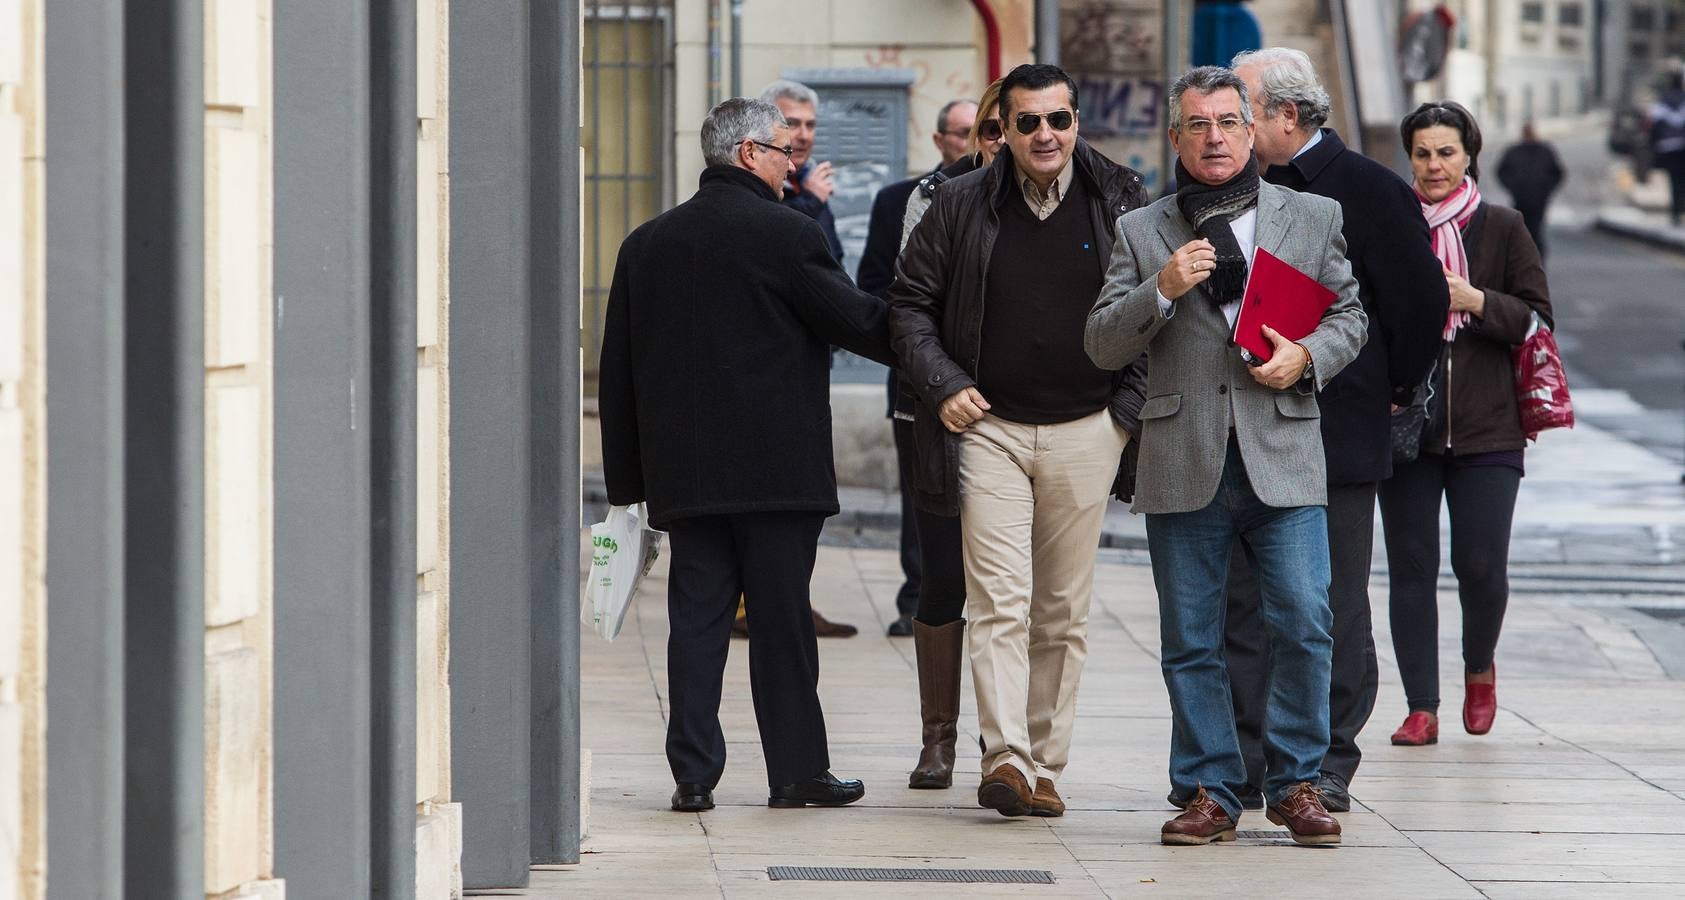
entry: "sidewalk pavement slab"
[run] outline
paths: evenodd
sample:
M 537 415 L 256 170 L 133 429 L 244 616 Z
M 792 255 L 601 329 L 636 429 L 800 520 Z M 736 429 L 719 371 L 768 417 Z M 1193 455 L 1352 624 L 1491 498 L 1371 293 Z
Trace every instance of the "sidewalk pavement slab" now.
M 1071 764 L 1059 784 L 1071 810 L 1061 819 L 1007 819 L 973 805 L 979 763 L 970 683 L 965 686 L 956 785 L 948 791 L 909 791 L 904 780 L 917 752 L 918 712 L 912 642 L 883 637 L 901 577 L 893 550 L 822 546 L 814 580 L 815 605 L 829 616 L 862 626 L 855 639 L 822 641 L 822 688 L 835 772 L 867 781 L 867 797 L 853 808 L 788 811 L 765 808 L 764 772 L 748 685 L 746 643 L 734 641 L 721 716 L 731 757 L 712 812 L 680 815 L 666 809 L 672 785 L 662 750 L 667 699 L 664 559 L 645 581 L 622 635 L 613 644 L 587 633 L 582 646 L 583 744 L 592 750 L 592 819 L 580 866 L 535 868 L 530 889 L 498 896 L 582 897 L 928 896 L 940 887 L 917 883 L 858 884 L 769 881 L 769 866 L 1038 869 L 1053 872 L 1054 885 L 965 885 L 966 895 L 1063 898 L 1298 893 L 1356 897 L 1685 896 L 1685 685 L 1654 665 L 1625 668 L 1606 651 L 1611 643 L 1642 648 L 1630 626 L 1604 615 L 1621 607 L 1578 606 L 1557 595 L 1515 595 L 1499 660 L 1501 714 L 1491 735 L 1469 737 L 1457 725 L 1459 663 L 1455 590 L 1440 593 L 1445 724 L 1439 745 L 1404 749 L 1385 742 L 1405 711 L 1387 625 L 1384 579 L 1372 588 L 1383 689 L 1362 742 L 1367 758 L 1353 786 L 1354 812 L 1342 816 L 1346 841 L 1337 849 L 1297 847 L 1257 812 L 1244 815 L 1237 844 L 1171 848 L 1158 844 L 1158 827 L 1173 812 L 1163 801 L 1170 718 L 1157 660 L 1157 613 L 1150 569 L 1135 562 L 1100 562 Z

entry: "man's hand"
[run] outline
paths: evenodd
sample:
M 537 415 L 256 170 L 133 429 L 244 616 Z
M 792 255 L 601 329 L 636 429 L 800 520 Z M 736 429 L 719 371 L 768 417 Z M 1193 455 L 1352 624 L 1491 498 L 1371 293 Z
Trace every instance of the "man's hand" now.
M 974 387 L 967 387 L 952 395 L 943 402 L 938 414 L 941 421 L 951 432 L 962 433 L 973 423 L 981 419 L 991 406 Z
M 1444 269 L 1450 297 L 1450 309 L 1454 312 L 1467 312 L 1479 317 L 1483 317 L 1484 309 L 1484 291 L 1474 287 L 1469 282 L 1450 270 Z
M 1282 390 L 1292 386 L 1298 382 L 1311 359 L 1309 351 L 1301 345 L 1287 340 L 1268 325 L 1262 325 L 1262 333 L 1272 346 L 1272 355 L 1268 361 L 1260 365 L 1251 367 L 1251 374 L 1257 382 L 1273 389 Z
M 802 190 L 806 193 L 812 194 L 821 203 L 827 202 L 834 190 L 833 179 L 833 165 L 828 161 L 816 163 L 809 171 L 802 183 Z
M 1158 276 L 1158 291 L 1168 300 L 1176 300 L 1210 277 L 1215 267 L 1215 249 L 1208 240 L 1197 239 L 1187 243 L 1174 252 Z

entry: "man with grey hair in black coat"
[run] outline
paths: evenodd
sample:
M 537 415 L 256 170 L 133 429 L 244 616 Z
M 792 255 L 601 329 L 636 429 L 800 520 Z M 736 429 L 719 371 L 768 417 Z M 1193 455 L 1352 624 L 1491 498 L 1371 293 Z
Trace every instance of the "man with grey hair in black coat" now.
M 695 196 L 632 231 L 620 248 L 607 308 L 600 365 L 599 404 L 606 488 L 612 505 L 646 502 L 651 523 L 670 537 L 667 756 L 676 785 L 671 808 L 688 813 L 711 808 L 727 752 L 718 712 L 733 619 L 740 593 L 746 603 L 752 690 L 768 775 L 770 807 L 841 806 L 864 796 L 861 782 L 832 777 L 817 683 L 819 663 L 808 589 L 823 520 L 838 511 L 829 411 L 829 347 L 834 344 L 887 364 L 891 362 L 885 301 L 856 289 L 839 266 L 816 222 L 779 204 L 778 187 L 791 171 L 791 130 L 777 107 L 765 101 L 737 98 L 716 105 L 700 128 L 706 167 Z
M 1390 414 L 1393 404 L 1405 407 L 1437 358 L 1449 300 L 1441 267 L 1432 250 L 1426 224 L 1410 186 L 1387 168 L 1346 147 L 1327 122 L 1331 104 L 1306 53 L 1288 48 L 1269 48 L 1236 55 L 1233 70 L 1246 82 L 1255 124 L 1255 151 L 1266 182 L 1334 199 L 1343 209 L 1342 231 L 1370 333 L 1358 357 L 1318 392 L 1328 483 L 1327 519 L 1332 580 L 1329 589 L 1333 643 L 1329 706 L 1330 741 L 1318 786 L 1322 805 L 1332 812 L 1350 809 L 1348 786 L 1362 758 L 1355 741 L 1374 707 L 1379 682 L 1368 593 L 1377 484 L 1392 472 Z M 1231 679 L 1231 695 L 1250 788 L 1240 796 L 1245 805 L 1262 804 L 1256 790 L 1265 772 L 1264 713 L 1270 647 L 1262 620 L 1258 584 L 1243 550 L 1237 545 L 1231 562 L 1225 648 Z

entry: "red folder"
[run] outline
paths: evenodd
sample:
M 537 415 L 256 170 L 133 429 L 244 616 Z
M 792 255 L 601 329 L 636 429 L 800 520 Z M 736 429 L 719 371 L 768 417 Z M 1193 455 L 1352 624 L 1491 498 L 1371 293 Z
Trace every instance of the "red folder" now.
M 1337 298 L 1336 293 L 1262 248 L 1255 251 L 1235 325 L 1233 341 L 1261 362 L 1268 361 L 1272 353 L 1272 346 L 1262 332 L 1262 325 L 1267 324 L 1288 340 L 1297 341 L 1311 333 L 1318 325 L 1324 312 Z

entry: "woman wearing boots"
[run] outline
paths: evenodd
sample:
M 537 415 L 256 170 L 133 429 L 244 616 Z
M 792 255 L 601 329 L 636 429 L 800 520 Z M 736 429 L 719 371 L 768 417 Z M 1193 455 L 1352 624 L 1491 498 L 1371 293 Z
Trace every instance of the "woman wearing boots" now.
M 1432 420 L 1424 433 L 1418 459 L 1395 466 L 1394 476 L 1380 485 L 1379 498 L 1390 571 L 1390 616 L 1395 650 L 1407 697 L 1409 715 L 1391 739 L 1395 745 L 1423 745 L 1437 742 L 1439 695 L 1437 584 L 1439 565 L 1439 511 L 1442 496 L 1449 510 L 1451 559 L 1461 601 L 1465 687 L 1463 725 L 1470 734 L 1485 734 L 1492 726 L 1496 710 L 1494 657 L 1507 601 L 1508 544 L 1526 443 L 1518 413 L 1511 353 L 1525 338 L 1536 313 L 1548 326 L 1553 317 L 1540 256 L 1519 212 L 1482 202 L 1478 185 L 1479 125 L 1464 107 L 1448 101 L 1423 105 L 1404 119 L 1400 134 L 1412 165 L 1414 184 L 1448 283 L 1451 303 L 1444 334 L 1446 343 L 1433 379 Z
M 952 785 L 960 697 L 961 663 L 965 651 L 964 612 L 966 596 L 959 517 L 934 514 L 921 509 L 915 512 L 923 575 L 913 627 L 920 695 L 923 746 L 917 763 L 909 778 L 910 789 L 946 789 Z M 909 201 L 901 243 L 903 247 L 936 188 L 942 182 L 991 163 L 1004 138 L 998 107 L 1000 81 L 995 81 L 984 90 L 970 137 L 971 152 L 915 189 Z M 911 423 L 916 401 L 912 390 L 902 383 L 893 427 L 906 432 L 905 439 L 911 445 Z

